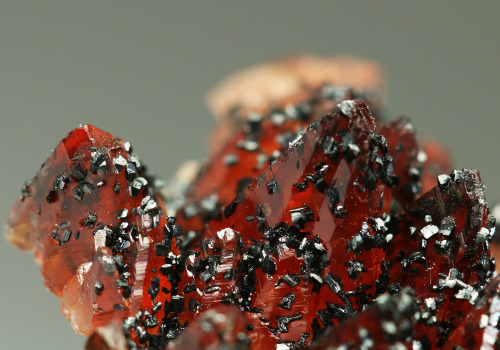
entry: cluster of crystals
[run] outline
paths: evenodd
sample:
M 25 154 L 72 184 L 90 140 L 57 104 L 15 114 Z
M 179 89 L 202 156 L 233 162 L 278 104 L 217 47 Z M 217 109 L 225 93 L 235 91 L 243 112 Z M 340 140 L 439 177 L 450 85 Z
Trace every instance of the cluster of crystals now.
M 22 196 L 8 218 L 8 238 L 22 249 L 34 249 L 49 290 L 62 297 L 63 311 L 78 332 L 91 335 L 87 349 L 133 349 L 252 349 L 401 348 L 428 349 L 495 348 L 497 341 L 500 289 L 489 247 L 495 228 L 495 219 L 489 213 L 478 171 L 465 169 L 450 171 L 447 159 L 441 159 L 441 148 L 417 139 L 410 121 L 400 120 L 378 127 L 367 106 L 350 90 L 327 87 L 316 90 L 308 100 L 271 111 L 265 116 L 250 114 L 239 132 L 214 154 L 190 186 L 175 218 L 165 215 L 165 205 L 156 188 L 154 178 L 147 176 L 143 165 L 128 144 L 88 124 L 74 130 L 59 144 L 35 178 L 25 185 Z
M 62 312 L 70 321 L 77 332 L 87 334 L 97 327 L 104 326 L 112 322 L 121 322 L 129 316 L 141 314 L 144 319 L 144 324 L 153 334 L 159 332 L 159 319 L 164 318 L 165 310 L 155 299 L 160 288 L 170 289 L 173 283 L 166 279 L 160 279 L 147 271 L 163 271 L 162 267 L 167 263 L 173 264 L 175 268 L 179 258 L 174 237 L 182 234 L 182 228 L 175 224 L 175 219 L 164 216 L 162 209 L 162 199 L 158 197 L 155 179 L 146 175 L 146 171 L 139 158 L 133 154 L 130 145 L 111 135 L 90 125 L 86 125 L 73 130 L 59 144 L 34 178 L 24 185 L 22 196 L 13 209 L 7 220 L 8 238 L 19 247 L 26 250 L 34 250 L 37 260 L 41 263 L 46 285 L 51 291 L 62 298 L 61 305 Z M 165 252 L 163 257 L 158 251 Z

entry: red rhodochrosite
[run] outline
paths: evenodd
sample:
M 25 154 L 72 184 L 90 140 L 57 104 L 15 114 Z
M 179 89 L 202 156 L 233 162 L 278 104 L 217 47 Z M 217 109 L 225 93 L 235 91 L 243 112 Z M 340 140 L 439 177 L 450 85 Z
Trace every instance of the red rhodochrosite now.
M 208 160 L 179 198 L 162 197 L 158 187 L 128 143 L 93 126 L 83 125 L 70 132 L 57 146 L 35 177 L 24 185 L 22 195 L 7 218 L 7 238 L 20 249 L 33 250 L 49 289 L 62 298 L 62 311 L 79 333 L 91 335 L 86 349 L 402 349 L 496 349 L 500 344 L 497 337 L 500 312 L 500 289 L 490 248 L 496 219 L 489 214 L 481 179 L 476 169 L 453 170 L 446 151 L 435 141 L 421 138 L 407 118 L 385 123 L 375 120 L 366 102 L 377 110 L 383 98 L 369 89 L 381 81 L 371 68 L 363 71 L 362 61 L 351 67 L 356 78 L 352 88 L 341 87 L 331 74 L 321 81 L 318 67 L 347 67 L 345 62 L 289 61 L 280 66 L 288 74 L 271 74 L 276 63 L 256 70 L 270 79 L 263 94 L 248 95 L 246 89 L 230 89 L 234 86 L 265 89 L 245 74 L 226 84 L 212 97 L 211 104 L 222 121 L 217 133 L 220 143 L 214 146 Z M 273 90 L 282 81 L 306 74 L 311 79 L 283 94 Z M 363 84 L 361 72 L 370 72 L 369 84 Z M 234 91 L 227 100 L 220 91 Z

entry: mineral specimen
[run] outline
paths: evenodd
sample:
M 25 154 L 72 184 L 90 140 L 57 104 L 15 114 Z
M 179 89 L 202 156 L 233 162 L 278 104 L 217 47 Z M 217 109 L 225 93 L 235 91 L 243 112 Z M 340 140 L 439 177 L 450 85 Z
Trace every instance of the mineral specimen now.
M 343 79 L 319 79 L 326 62 L 294 60 L 259 68 L 263 78 L 241 76 L 225 84 L 254 88 L 256 93 L 221 87 L 212 97 L 212 109 L 224 120 L 217 132 L 220 137 L 204 167 L 186 189 L 182 199 L 162 198 L 158 187 L 128 143 L 91 125 L 79 126 L 61 141 L 33 179 L 27 182 L 7 221 L 7 238 L 17 247 L 35 252 L 48 288 L 62 299 L 62 310 L 77 332 L 90 335 L 87 350 L 108 349 L 387 349 L 497 349 L 500 288 L 490 248 L 496 223 L 488 209 L 479 172 L 469 169 L 453 170 L 447 152 L 435 141 L 421 138 L 409 120 L 401 119 L 379 126 L 364 99 L 376 112 L 382 98 L 367 87 L 380 86 L 377 74 L 370 76 L 366 85 L 359 76 L 351 88 L 336 85 Z M 287 82 L 303 79 L 308 85 L 294 85 L 277 94 L 283 76 Z M 282 74 L 270 74 L 277 68 Z

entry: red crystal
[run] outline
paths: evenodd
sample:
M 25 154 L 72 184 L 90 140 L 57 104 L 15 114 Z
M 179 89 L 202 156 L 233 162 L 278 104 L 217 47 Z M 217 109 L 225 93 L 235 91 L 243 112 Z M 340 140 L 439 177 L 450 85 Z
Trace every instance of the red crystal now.
M 296 104 L 288 104 L 283 108 L 277 108 L 265 115 L 251 114 L 240 129 L 225 145 L 212 155 L 198 176 L 185 193 L 185 203 L 183 208 L 178 214 L 179 223 L 184 227 L 186 232 L 190 230 L 201 232 L 205 224 L 218 214 L 221 208 L 227 205 L 255 179 L 266 168 L 289 148 L 290 143 L 300 138 L 310 124 L 335 108 L 340 101 L 357 96 L 355 92 L 349 89 L 326 85 L 313 90 L 307 90 L 307 94 L 294 97 Z
M 184 332 L 169 345 L 169 349 L 174 350 L 199 349 L 200 350 L 223 349 L 234 349 L 243 350 L 247 348 L 249 343 L 248 339 L 244 336 L 246 332 L 246 326 L 244 318 L 239 309 L 233 306 L 228 306 L 220 305 L 212 308 L 201 313 L 190 325 L 188 329 Z
M 210 250 L 205 250 L 187 266 L 187 274 L 180 279 L 179 291 L 192 284 L 195 293 L 184 294 L 186 301 L 198 305 L 195 312 L 188 311 L 180 315 L 181 322 L 191 320 L 199 310 L 204 310 L 221 301 L 241 300 L 247 322 L 252 329 L 249 333 L 253 348 L 273 347 L 279 343 L 299 343 L 303 337 L 307 344 L 327 326 L 337 325 L 340 319 L 350 317 L 358 309 L 372 300 L 376 292 L 374 284 L 382 270 L 383 247 L 386 242 L 382 231 L 381 201 L 390 197 L 391 173 L 383 139 L 375 134 L 376 126 L 363 102 L 345 101 L 339 105 L 337 111 L 311 126 L 303 137 L 247 187 L 232 203 L 225 207 L 223 214 L 211 221 L 207 230 Z M 341 311 L 336 315 L 327 308 L 327 302 L 336 304 Z M 221 262 L 212 272 L 209 259 Z M 293 300 L 288 307 L 279 307 L 288 298 Z M 359 232 L 361 241 L 354 239 L 353 232 Z M 242 256 L 239 262 L 234 262 L 234 256 Z M 230 263 L 224 263 L 227 256 Z
M 337 56 L 322 58 L 309 55 L 297 55 L 257 65 L 231 75 L 212 90 L 208 97 L 208 107 L 217 119 L 218 123 L 211 137 L 211 148 L 214 153 L 220 150 L 235 133 L 240 131 L 243 122 L 255 114 L 266 115 L 275 110 L 284 110 L 289 107 L 313 103 L 318 114 L 313 119 L 319 119 L 335 107 L 336 103 L 343 99 L 353 98 L 362 99 L 374 110 L 378 110 L 385 100 L 385 84 L 382 70 L 375 62 L 344 56 Z M 350 97 L 344 96 L 347 92 L 354 95 Z
M 417 336 L 426 335 L 435 346 L 443 346 L 452 332 L 463 320 L 465 315 L 473 310 L 475 302 L 484 286 L 489 282 L 495 268 L 495 262 L 490 258 L 489 246 L 494 230 L 489 217 L 482 183 L 477 171 L 465 170 L 456 170 L 449 175 L 440 175 L 437 187 L 418 198 L 402 217 L 399 234 L 395 236 L 394 241 L 387 249 L 386 259 L 391 262 L 390 282 L 414 288 L 416 297 L 428 305 L 426 312 L 416 327 Z
M 263 116 L 251 114 L 235 135 L 217 152 L 212 155 L 198 176 L 185 193 L 185 204 L 178 214 L 179 223 L 187 230 L 202 233 L 204 226 L 228 204 L 266 168 L 288 149 L 289 144 L 301 137 L 311 122 L 317 120 L 329 111 L 335 108 L 340 101 L 354 97 L 355 93 L 348 89 L 341 89 L 329 86 L 324 86 L 296 99 L 300 101 L 295 105 L 289 104 L 283 109 L 278 108 Z M 422 149 L 416 136 L 412 123 L 404 118 L 381 126 L 379 133 L 387 139 L 388 155 L 394 159 L 394 174 L 397 178 L 399 185 L 391 189 L 393 197 L 397 202 L 385 201 L 383 212 L 391 212 L 390 206 L 398 204 L 396 212 L 404 208 L 408 203 L 422 193 L 422 187 L 426 192 L 434 186 L 437 175 L 451 171 L 451 164 L 447 152 L 436 141 L 424 140 Z
M 423 173 L 422 187 L 423 193 L 431 190 L 435 185 L 437 177 L 442 174 L 449 174 L 453 169 L 453 163 L 449 152 L 438 142 L 429 138 L 422 138 L 420 141 L 422 151 Z
M 364 102 L 349 100 L 365 93 L 313 81 L 313 86 L 297 88 L 292 95 L 271 95 L 256 107 L 245 102 L 245 96 L 235 96 L 243 103 L 230 120 L 228 105 L 223 100 L 217 109 L 225 121 L 219 129 L 219 142 L 205 167 L 188 189 L 176 218 L 165 216 L 164 202 L 137 156 L 132 154 L 128 143 L 90 125 L 78 127 L 60 142 L 34 179 L 25 184 L 22 198 L 16 203 L 7 220 L 7 238 L 20 249 L 34 250 L 48 288 L 61 298 L 62 311 L 79 333 L 91 334 L 86 349 L 289 349 L 366 348 L 461 349 L 497 349 L 500 290 L 490 246 L 496 223 L 488 209 L 479 172 L 467 169 L 451 171 L 452 166 L 447 151 L 435 141 L 417 137 L 410 121 L 402 119 L 378 127 Z M 375 108 L 381 100 L 372 97 Z
M 500 277 L 495 277 L 486 288 L 484 293 L 475 303 L 476 307 L 467 314 L 467 315 L 452 333 L 442 348 L 446 350 L 453 350 L 461 347 L 465 349 L 495 350 L 500 348 L 499 326 L 500 306 Z
M 413 124 L 408 119 L 399 119 L 380 127 L 380 133 L 386 138 L 389 150 L 387 151 L 393 158 L 394 172 L 398 179 L 399 185 L 393 189 L 393 193 L 394 199 L 398 200 L 399 207 L 403 208 L 419 194 L 421 193 L 421 183 L 423 166 L 418 157 L 420 151 L 420 146 L 416 138 Z
M 336 349 L 354 350 L 357 349 L 386 349 L 397 348 L 406 349 L 415 348 L 412 342 L 414 334 L 413 328 L 416 322 L 415 317 L 418 308 L 415 299 L 409 290 L 404 290 L 401 294 L 392 296 L 386 295 L 381 296 L 365 310 L 354 317 L 346 320 L 337 327 L 330 328 L 309 350 Z
M 26 249 L 34 249 L 37 260 L 41 263 L 46 285 L 51 291 L 62 298 L 61 310 L 79 333 L 88 333 L 95 327 L 106 325 L 114 318 L 118 321 L 151 305 L 151 296 L 147 293 L 153 276 L 143 273 L 148 269 L 161 267 L 164 263 L 154 253 L 154 244 L 164 240 L 163 228 L 167 223 L 167 219 L 155 200 L 156 195 L 145 174 L 138 158 L 130 154 L 122 141 L 112 135 L 90 125 L 86 125 L 73 130 L 57 146 L 35 177 L 25 185 L 23 197 L 18 201 L 10 215 L 8 237 Z M 162 280 L 160 287 L 169 287 L 170 283 L 166 280 Z M 176 252 L 175 245 L 167 250 Z

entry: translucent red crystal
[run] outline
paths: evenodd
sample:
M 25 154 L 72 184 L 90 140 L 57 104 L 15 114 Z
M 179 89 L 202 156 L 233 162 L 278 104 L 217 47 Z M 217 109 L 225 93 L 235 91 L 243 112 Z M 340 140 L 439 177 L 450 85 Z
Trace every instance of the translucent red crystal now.
M 178 210 L 176 218 L 165 215 L 164 201 L 138 157 L 132 153 L 129 144 L 88 124 L 77 128 L 59 143 L 35 177 L 24 185 L 23 193 L 7 219 L 7 238 L 21 249 L 34 250 L 48 288 L 61 298 L 62 311 L 79 333 L 91 334 L 86 350 L 107 349 L 315 349 L 403 348 L 424 349 L 497 349 L 500 289 L 490 248 L 496 221 L 489 213 L 479 172 L 466 169 L 452 171 L 448 153 L 436 142 L 416 136 L 414 127 L 406 118 L 378 126 L 364 102 L 350 99 L 361 95 L 358 91 L 321 84 L 261 109 L 262 115 L 255 114 L 252 106 L 244 106 L 245 116 L 229 122 L 224 147 L 219 144 L 202 171 L 187 190 L 182 204 L 166 202 Z
M 156 257 L 154 243 L 162 243 L 167 219 L 155 200 L 156 193 L 148 182 L 153 180 L 146 176 L 138 158 L 130 153 L 122 141 L 112 135 L 90 125 L 86 125 L 73 130 L 57 146 L 35 177 L 24 186 L 23 195 L 10 214 L 8 238 L 24 248 L 35 250 L 35 255 L 41 264 L 46 286 L 54 293 L 62 298 L 61 307 L 63 313 L 79 333 L 89 333 L 93 328 L 105 325 L 114 319 L 121 321 L 127 316 L 151 306 L 151 297 L 148 291 L 153 276 L 145 271 L 161 267 L 165 263 Z M 160 287 L 169 287 L 170 283 L 164 279 Z M 168 250 L 176 253 L 175 244 L 170 244 Z
M 362 349 L 385 349 L 398 348 L 405 349 L 418 348 L 421 344 L 411 342 L 414 338 L 414 328 L 416 321 L 415 315 L 418 311 L 418 306 L 414 297 L 409 289 L 407 289 L 396 295 L 382 295 L 362 312 L 351 318 L 346 320 L 337 327 L 329 328 L 325 334 L 314 345 L 310 347 L 310 350 L 332 349 L 343 349 L 347 350 Z
M 376 126 L 365 105 L 360 102 L 346 101 L 331 115 L 312 125 L 302 138 L 255 180 L 209 224 L 206 235 L 213 240 L 214 251 L 199 255 L 192 264 L 187 264 L 187 274 L 181 278 L 180 290 L 190 283 L 197 287 L 191 293 L 184 294 L 186 301 L 196 300 L 199 312 L 224 299 L 233 300 L 243 299 L 239 306 L 244 309 L 247 322 L 253 329 L 249 333 L 254 349 L 279 343 L 297 343 L 304 336 L 307 343 L 325 327 L 337 323 L 341 318 L 328 314 L 327 301 L 345 308 L 346 317 L 372 300 L 375 293 L 374 283 L 381 271 L 382 248 L 386 242 L 383 234 L 377 235 L 375 219 L 381 212 L 384 191 L 389 196 L 392 180 L 384 140 L 375 134 Z M 237 267 L 221 263 L 215 271 L 204 270 L 209 258 L 223 261 L 226 254 L 242 256 Z M 358 246 L 351 241 L 353 232 L 362 231 L 368 244 Z M 368 285 L 371 290 L 364 290 L 361 296 L 349 296 L 343 291 L 352 291 Z M 278 307 L 282 300 L 291 294 L 295 300 L 289 308 Z M 196 313 L 186 312 L 179 316 L 181 320 L 190 321 Z M 316 313 L 322 312 L 326 314 L 322 324 Z M 232 269 L 234 276 L 226 276 L 227 268 Z M 224 244 L 231 244 L 231 249 L 225 249 Z M 221 241 L 222 249 L 217 247 L 217 241 Z M 202 275 L 209 271 L 207 278 Z
M 288 104 L 282 108 L 276 108 L 264 116 L 254 113 L 250 114 L 243 122 L 234 116 L 237 123 L 237 131 L 226 143 L 215 152 L 185 193 L 185 203 L 177 215 L 186 232 L 190 230 L 201 232 L 205 224 L 218 214 L 222 207 L 226 206 L 256 178 L 259 174 L 288 149 L 291 143 L 301 137 L 311 123 L 321 118 L 330 111 L 335 108 L 340 101 L 360 96 L 350 89 L 325 85 L 293 97 L 295 104 Z
M 452 332 L 463 320 L 464 315 L 474 310 L 476 301 L 485 285 L 489 282 L 495 268 L 495 261 L 490 257 L 489 245 L 494 231 L 486 203 L 483 185 L 477 171 L 465 170 L 456 170 L 449 175 L 441 175 L 437 187 L 418 198 L 402 216 L 399 233 L 394 240 L 394 244 L 387 248 L 386 259 L 391 262 L 390 281 L 405 286 L 411 286 L 415 291 L 416 297 L 423 301 L 426 306 L 426 311 L 415 328 L 418 336 L 426 336 L 432 344 L 439 347 L 444 345 Z
M 475 306 L 458 325 L 450 335 L 447 341 L 443 344 L 442 348 L 448 350 L 463 348 L 466 349 L 472 349 L 491 350 L 500 348 L 499 326 L 500 308 L 500 281 L 499 277 L 495 277 L 488 285 L 482 294 L 475 303 Z
M 374 110 L 378 110 L 385 100 L 385 84 L 382 69 L 375 62 L 344 56 L 338 56 L 323 58 L 307 55 L 296 55 L 292 57 L 286 57 L 254 66 L 231 75 L 215 87 L 210 93 L 207 100 L 209 109 L 214 115 L 218 123 L 212 134 L 210 147 L 213 152 L 220 151 L 233 136 L 235 132 L 239 132 L 244 122 L 256 114 L 265 115 L 277 110 L 284 110 L 289 107 L 312 104 L 318 113 L 313 118 L 317 120 L 336 107 L 336 102 L 349 98 L 358 98 L 363 100 Z M 354 95 L 349 97 L 345 94 Z

